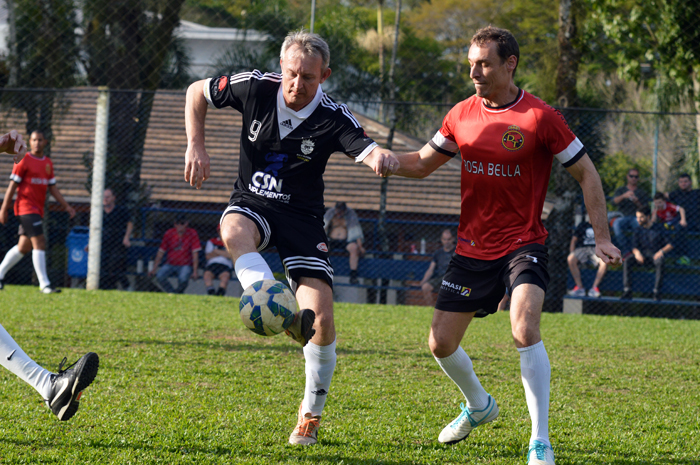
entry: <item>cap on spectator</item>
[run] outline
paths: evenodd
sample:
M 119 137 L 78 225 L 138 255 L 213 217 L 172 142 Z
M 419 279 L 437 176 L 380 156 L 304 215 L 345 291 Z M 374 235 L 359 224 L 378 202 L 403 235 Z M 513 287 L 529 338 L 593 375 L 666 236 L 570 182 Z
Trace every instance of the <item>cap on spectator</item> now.
M 341 201 L 340 201 L 336 203 L 335 208 L 340 211 L 342 211 L 346 210 L 347 207 L 345 202 Z
M 182 224 L 189 222 L 185 214 L 184 213 L 180 213 L 176 215 L 175 219 L 175 223 Z

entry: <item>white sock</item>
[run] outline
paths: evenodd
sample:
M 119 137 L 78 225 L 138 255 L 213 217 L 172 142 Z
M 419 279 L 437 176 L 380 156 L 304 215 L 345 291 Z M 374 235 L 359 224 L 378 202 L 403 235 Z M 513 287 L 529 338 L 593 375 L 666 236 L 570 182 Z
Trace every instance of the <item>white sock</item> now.
M 302 403 L 302 414 L 310 413 L 314 416 L 321 416 L 324 408 L 336 364 L 336 341 L 327 346 L 319 346 L 309 341 L 303 349 L 305 360 L 306 382 L 304 399 Z
M 521 363 L 521 377 L 525 391 L 528 408 L 532 422 L 532 432 L 530 442 L 537 440 L 547 445 L 551 445 L 548 434 L 548 421 L 550 394 L 550 387 L 551 369 L 548 357 L 543 341 L 525 348 L 519 348 Z
M 3 260 L 0 264 L 0 280 L 4 279 L 7 272 L 21 260 L 24 256 L 24 254 L 20 252 L 18 245 L 16 245 L 8 251 L 5 256 Z
M 39 281 L 39 285 L 40 289 L 44 289 L 45 287 L 50 286 L 50 281 L 47 274 L 46 265 L 46 254 L 44 250 L 37 250 L 35 248 L 32 252 L 32 259 L 35 271 L 37 275 Z
M 447 376 L 459 387 L 465 398 L 470 411 L 484 409 L 488 404 L 488 395 L 481 384 L 473 369 L 473 363 L 462 347 L 460 346 L 454 353 L 447 357 L 443 358 L 439 358 L 435 357 L 435 359 Z
M 234 266 L 236 275 L 238 278 L 243 290 L 245 290 L 255 282 L 266 279 L 275 279 L 273 274 L 269 266 L 262 256 L 256 252 L 252 252 L 240 256 L 236 261 Z
M 13 339 L 5 329 L 0 324 L 0 364 L 38 391 L 43 398 L 47 399 L 50 393 L 51 384 L 50 383 L 52 373 L 40 366 L 30 358 L 26 354 Z

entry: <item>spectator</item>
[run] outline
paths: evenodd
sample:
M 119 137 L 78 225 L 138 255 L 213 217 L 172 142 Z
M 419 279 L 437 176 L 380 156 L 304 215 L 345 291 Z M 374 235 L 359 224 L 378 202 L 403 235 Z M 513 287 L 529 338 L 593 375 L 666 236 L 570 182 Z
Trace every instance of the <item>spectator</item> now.
M 233 268 L 233 263 L 229 254 L 220 236 L 220 225 L 217 225 L 217 237 L 208 240 L 205 247 L 206 268 L 203 277 L 206 288 L 209 295 L 225 296 L 227 285 L 230 279 Z M 213 287 L 213 280 L 216 276 L 219 280 L 219 286 L 218 290 Z
M 364 236 L 357 214 L 343 202 L 337 202 L 335 206 L 329 209 L 324 216 L 324 226 L 328 237 L 330 250 L 339 249 L 346 249 L 349 253 L 350 279 L 350 284 L 358 284 L 358 271 L 359 259 L 365 252 L 363 245 Z
M 653 202 L 654 209 L 652 213 L 651 222 L 659 222 L 668 226 L 672 229 L 677 225 L 686 228 L 688 224 L 685 210 L 683 207 L 667 201 L 666 197 L 663 193 L 659 192 L 655 194 Z
M 100 289 L 116 289 L 119 282 L 125 291 L 130 285 L 125 273 L 126 265 L 127 250 L 131 245 L 130 240 L 133 229 L 133 224 L 129 210 L 122 206 L 116 204 L 116 197 L 112 188 L 106 188 L 103 197 L 102 247 L 101 251 L 100 284 Z
M 575 282 L 575 287 L 568 293 L 573 296 L 585 296 L 586 292 L 582 282 L 579 264 L 597 266 L 598 268 L 592 287 L 588 290 L 588 296 L 598 298 L 600 295 L 599 285 L 607 269 L 607 264 L 600 259 L 595 253 L 595 243 L 594 230 L 590 222 L 590 218 L 586 214 L 586 219 L 579 224 L 571 238 L 570 249 L 570 253 L 567 259 L 570 271 Z
M 149 272 L 149 276 L 156 275 L 157 282 L 164 291 L 170 293 L 183 293 L 187 286 L 190 278 L 196 281 L 198 271 L 199 253 L 201 246 L 197 232 L 193 229 L 188 227 L 188 221 L 184 215 L 179 214 L 176 218 L 173 228 L 166 231 L 159 249 L 156 255 L 154 268 Z M 178 287 L 174 291 L 167 278 L 174 275 L 178 278 Z M 166 263 L 158 269 L 163 257 L 167 253 Z
M 616 241 L 620 247 L 623 256 L 629 252 L 630 248 L 630 242 L 626 235 L 627 232 L 632 231 L 639 227 L 635 214 L 638 208 L 648 205 L 650 200 L 648 194 L 638 186 L 639 178 L 639 169 L 633 168 L 627 171 L 627 184 L 617 189 L 613 195 L 612 203 L 618 207 L 618 211 L 622 214 L 622 218 L 617 218 L 612 225 Z
M 628 299 L 632 298 L 632 282 L 630 274 L 630 267 L 634 266 L 655 267 L 656 274 L 652 297 L 656 300 L 660 300 L 660 290 L 662 285 L 664 261 L 665 255 L 672 250 L 673 246 L 669 240 L 666 228 L 659 223 L 652 223 L 650 208 L 645 206 L 638 209 L 636 216 L 640 226 L 633 234 L 632 251 L 633 256 L 626 258 L 623 263 L 623 283 L 624 289 L 621 299 Z
M 5 224 L 8 219 L 8 211 L 15 193 L 17 191 L 17 200 L 14 205 L 14 213 L 20 223 L 18 244 L 7 252 L 0 266 L 0 291 L 3 287 L 3 281 L 8 271 L 14 266 L 31 250 L 34 268 L 38 279 L 41 292 L 46 294 L 61 292 L 51 285 L 46 268 L 46 244 L 43 228 L 44 207 L 47 189 L 69 214 L 70 218 L 75 217 L 75 210 L 65 201 L 56 185 L 52 161 L 49 157 L 44 157 L 44 149 L 48 142 L 42 132 L 34 130 L 30 137 L 30 151 L 14 166 L 0 212 L 0 223 Z
M 455 244 L 454 237 L 450 229 L 446 229 L 442 232 L 441 239 L 442 248 L 436 251 L 433 255 L 432 260 L 420 283 L 425 303 L 429 306 L 434 307 L 435 303 L 435 299 L 433 293 L 439 289 L 445 272 L 455 251 Z
M 700 228 L 700 190 L 692 188 L 692 181 L 689 174 L 684 173 L 679 176 L 678 181 L 679 189 L 673 191 L 668 194 L 668 197 L 671 202 L 684 208 L 686 213 L 688 228 L 694 230 Z

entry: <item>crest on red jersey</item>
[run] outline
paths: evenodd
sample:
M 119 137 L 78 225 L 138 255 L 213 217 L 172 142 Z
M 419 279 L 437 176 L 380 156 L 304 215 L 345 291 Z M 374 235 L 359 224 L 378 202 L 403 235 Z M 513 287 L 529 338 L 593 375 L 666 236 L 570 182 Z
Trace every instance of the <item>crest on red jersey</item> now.
M 518 150 L 523 146 L 524 142 L 524 137 L 519 127 L 514 125 L 508 127 L 508 130 L 503 134 L 502 139 L 502 143 L 503 147 L 510 151 L 514 151 Z

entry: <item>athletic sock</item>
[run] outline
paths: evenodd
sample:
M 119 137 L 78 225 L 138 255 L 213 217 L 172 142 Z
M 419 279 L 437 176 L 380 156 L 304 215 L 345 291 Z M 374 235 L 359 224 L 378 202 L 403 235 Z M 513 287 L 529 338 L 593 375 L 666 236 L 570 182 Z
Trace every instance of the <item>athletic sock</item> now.
M 0 280 L 4 279 L 7 272 L 14 266 L 23 258 L 25 254 L 21 253 L 19 249 L 18 245 L 16 245 L 8 251 L 5 256 L 3 260 L 0 264 Z
M 262 256 L 256 252 L 252 252 L 240 256 L 235 263 L 235 271 L 243 290 L 245 290 L 255 282 L 266 279 L 275 279 L 273 274 L 269 266 Z
M 38 391 L 41 396 L 46 400 L 50 394 L 51 386 L 51 377 L 52 373 L 40 366 L 29 357 L 25 353 L 13 339 L 5 329 L 0 324 L 0 364 Z
M 473 369 L 473 363 L 462 347 L 460 346 L 454 353 L 447 357 L 443 358 L 439 358 L 435 357 L 435 359 L 447 376 L 459 387 L 465 398 L 470 411 L 484 409 L 488 404 L 489 396 L 484 389 L 481 384 Z
M 525 391 L 528 408 L 532 422 L 531 442 L 537 440 L 547 445 L 551 445 L 548 434 L 548 421 L 550 394 L 550 387 L 551 369 L 548 357 L 543 341 L 534 345 L 519 349 L 521 361 L 521 377 Z
M 320 416 L 323 411 L 327 397 L 336 364 L 336 341 L 327 346 L 322 346 L 309 342 L 303 349 L 305 360 L 306 383 L 304 399 L 302 403 L 302 414 L 309 413 L 314 416 Z
M 40 289 L 43 289 L 51 284 L 47 274 L 46 265 L 46 254 L 44 250 L 36 250 L 36 249 L 32 251 L 32 259 L 34 267 L 37 277 L 39 281 L 39 285 Z

